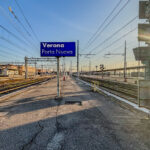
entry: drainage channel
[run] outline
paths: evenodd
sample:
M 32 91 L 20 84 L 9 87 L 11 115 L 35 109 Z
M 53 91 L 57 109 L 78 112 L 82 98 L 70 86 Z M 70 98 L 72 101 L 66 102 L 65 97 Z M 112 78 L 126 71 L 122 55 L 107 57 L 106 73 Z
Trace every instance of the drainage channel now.
M 80 106 L 82 106 L 82 102 L 80 101 L 67 101 L 69 100 L 65 101 L 65 104 L 69 105 L 78 104 Z

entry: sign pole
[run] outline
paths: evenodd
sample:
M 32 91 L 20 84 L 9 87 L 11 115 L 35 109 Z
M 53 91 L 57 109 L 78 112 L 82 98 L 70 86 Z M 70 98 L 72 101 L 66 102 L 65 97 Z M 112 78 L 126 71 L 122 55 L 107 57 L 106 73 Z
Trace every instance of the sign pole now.
M 79 40 L 77 40 L 77 76 L 79 79 Z
M 60 71 L 59 58 L 58 56 L 57 58 L 57 97 L 60 97 L 60 78 L 59 80 Z
M 40 46 L 41 57 L 56 57 L 57 59 L 57 97 L 60 98 L 60 57 L 75 57 L 76 55 L 76 42 L 42 42 L 41 41 Z

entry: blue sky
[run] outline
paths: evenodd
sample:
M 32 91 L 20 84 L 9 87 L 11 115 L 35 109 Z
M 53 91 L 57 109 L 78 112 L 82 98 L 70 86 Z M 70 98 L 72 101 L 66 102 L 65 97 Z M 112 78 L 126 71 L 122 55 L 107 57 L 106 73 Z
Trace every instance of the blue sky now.
M 19 48 L 7 43 L 5 39 L 0 39 L 0 59 L 3 61 L 23 61 L 23 58 L 25 55 L 31 57 L 40 57 L 39 48 L 39 41 L 80 41 L 80 53 L 87 53 L 94 47 L 100 43 L 129 21 L 138 14 L 138 0 L 131 0 L 126 7 L 107 28 L 97 40 L 91 46 L 84 49 L 87 42 L 100 25 L 105 19 L 119 1 L 120 0 L 17 0 L 23 11 L 25 15 L 29 21 L 37 35 L 39 40 L 35 38 L 30 29 L 26 23 L 15 2 L 15 0 L 0 0 L 0 24 L 12 32 L 25 42 L 25 43 L 19 41 L 1 29 L 0 30 L 0 37 L 8 40 L 20 46 Z M 127 47 L 128 47 L 127 56 L 129 61 L 134 61 L 134 58 L 132 50 L 133 47 L 137 46 L 137 30 L 132 33 L 107 49 L 102 53 L 98 54 L 91 58 L 92 63 L 93 67 L 102 63 L 109 65 L 115 64 L 122 63 L 123 58 L 120 56 L 115 56 L 108 59 L 104 59 L 104 54 L 110 52 L 114 51 L 114 49 L 120 46 L 120 48 L 115 50 L 118 52 L 123 52 L 124 48 L 124 41 L 127 40 L 127 44 L 130 43 Z M 106 47 L 122 35 L 136 27 L 138 22 L 138 19 L 131 24 L 112 39 L 107 42 L 94 51 L 92 52 L 95 53 Z M 32 37 L 28 36 L 26 32 L 18 22 L 14 18 L 8 9 L 10 5 L 12 9 L 28 31 L 32 34 Z M 73 61 L 73 65 L 76 65 L 76 58 L 66 58 L 66 61 L 69 67 L 71 59 Z M 81 60 L 82 65 L 84 66 L 88 65 L 89 60 L 82 57 Z M 112 16 L 124 5 L 127 0 L 123 0 L 122 2 L 116 11 Z

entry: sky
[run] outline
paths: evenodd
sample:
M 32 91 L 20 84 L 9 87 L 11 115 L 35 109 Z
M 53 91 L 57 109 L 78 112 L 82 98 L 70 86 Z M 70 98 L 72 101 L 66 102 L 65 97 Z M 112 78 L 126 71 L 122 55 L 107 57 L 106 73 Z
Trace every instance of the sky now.
M 17 38 L 6 32 L 4 29 L 0 28 L 0 61 L 24 61 L 24 56 L 33 57 L 40 57 L 40 42 L 45 42 L 62 41 L 66 42 L 79 40 L 80 48 L 80 54 L 86 54 L 90 53 L 95 54 L 86 59 L 85 55 L 80 57 L 80 67 L 87 69 L 89 65 L 89 61 L 91 61 L 92 69 L 94 69 L 96 65 L 104 64 L 105 66 L 114 67 L 118 66 L 123 64 L 123 58 L 121 55 L 117 55 L 109 56 L 109 58 L 105 58 L 104 55 L 108 53 L 123 53 L 125 40 L 127 41 L 127 60 L 129 63 L 136 62 L 133 53 L 133 48 L 137 47 L 138 43 L 137 38 L 137 29 L 135 29 L 140 21 L 138 18 L 136 19 L 125 28 L 115 35 L 114 33 L 126 24 L 135 17 L 138 16 L 138 0 L 130 0 L 124 9 L 122 9 L 125 4 L 128 0 L 62 0 L 0 0 L 0 25 L 14 34 Z M 105 23 L 103 27 L 100 31 L 103 30 L 103 31 L 91 44 L 87 44 L 89 40 L 97 30 L 114 8 L 118 3 L 120 1 L 120 4 L 115 11 Z M 69 69 L 71 62 L 71 60 L 74 67 L 76 66 L 76 58 L 65 58 L 66 64 Z M 24 18 L 17 4 L 18 3 L 22 10 L 26 18 L 34 31 L 33 33 Z M 8 7 L 12 7 L 11 8 L 19 20 L 18 22 L 9 11 Z M 123 38 L 119 38 L 125 34 L 133 30 L 134 28 L 135 30 Z M 115 18 L 114 16 L 120 11 L 119 15 Z M 107 25 L 111 19 L 113 20 L 107 27 Z M 113 38 L 107 40 L 112 34 Z M 113 42 L 117 40 L 117 43 Z

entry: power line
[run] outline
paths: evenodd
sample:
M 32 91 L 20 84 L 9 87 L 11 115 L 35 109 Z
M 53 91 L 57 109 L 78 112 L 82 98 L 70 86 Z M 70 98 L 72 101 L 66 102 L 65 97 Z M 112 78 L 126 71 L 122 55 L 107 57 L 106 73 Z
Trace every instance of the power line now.
M 12 25 L 19 34 L 22 35 L 23 38 L 30 44 L 35 47 L 36 47 L 37 50 L 37 48 L 31 41 L 27 39 L 23 32 L 15 25 L 17 24 L 13 22 L 13 21 L 8 15 L 4 9 L 0 6 L 0 10 L 2 13 L 2 14 Z M 37 52 L 37 51 L 36 50 L 36 52 Z
M 5 26 L 0 25 L 1 30 L 2 29 L 14 37 L 18 40 L 25 44 L 28 44 L 26 42 L 21 39 L 16 35 L 4 27 Z
M 27 30 L 23 24 L 20 20 L 16 15 L 15 13 L 9 5 L 9 11 L 11 12 L 14 17 L 22 27 L 26 32 L 28 35 L 28 36 L 32 36 L 31 35 Z
M 7 55 L 3 53 L 2 54 L 0 50 L 1 55 L 0 53 L 0 57 L 4 58 L 8 58 L 6 57 Z
M 3 15 L 12 25 L 18 33 L 19 33 L 25 38 L 24 34 L 23 34 L 15 24 L 12 19 L 8 16 L 9 15 L 5 13 L 7 12 L 0 6 L 0 9 Z
M 15 0 L 16 4 L 18 7 L 24 18 L 26 22 L 30 28 L 32 32 L 37 40 L 38 41 L 39 41 L 38 38 L 31 25 L 24 13 L 22 9 L 17 1 L 18 0 Z
M 99 53 L 102 52 L 116 43 L 131 33 L 137 29 L 137 27 L 135 28 L 123 35 L 113 42 L 106 47 L 102 49 L 98 52 L 96 54 L 97 57 Z M 93 57 L 94 57 L 94 56 L 93 55 Z M 96 59 L 96 61 L 97 61 L 97 60 Z
M 24 50 L 24 52 L 26 52 L 31 53 L 29 51 L 24 48 L 23 48 L 16 44 L 5 38 L 1 36 L 0 35 L 0 39 L 7 42 L 8 43 L 20 49 Z
M 136 26 L 135 28 L 126 33 L 120 37 L 116 40 L 114 41 L 106 47 L 102 49 L 98 52 L 97 51 L 96 55 L 92 56 L 95 57 L 93 56 L 98 56 L 99 53 L 102 52 L 113 45 L 118 42 L 122 39 L 127 36 L 133 32 L 138 28 Z M 96 62 L 99 58 L 95 60 Z M 121 47 L 121 46 L 120 45 L 120 47 Z
M 135 17 L 128 22 L 128 23 L 124 25 L 119 29 L 116 31 L 110 36 L 103 41 L 95 47 L 88 53 L 91 53 L 92 52 L 100 46 L 107 42 L 109 41 L 107 40 L 109 40 L 121 31 L 134 21 L 136 20 L 138 16 Z
M 3 50 L 0 48 L 0 52 L 8 55 L 7 56 L 7 57 L 11 55 L 12 56 L 16 57 L 17 59 L 17 55 L 16 55 L 12 52 L 10 51 L 9 53 L 7 50 L 7 52 Z M 21 56 L 19 55 L 18 55 L 19 57 Z
M 2 29 L 14 37 L 18 40 L 22 42 L 22 43 L 27 45 L 30 46 L 32 45 L 28 45 L 30 44 L 20 38 L 16 35 L 4 27 L 5 26 L 0 25 L 1 30 Z
M 98 35 L 97 33 L 97 36 L 89 43 L 91 44 L 102 34 L 105 30 L 115 19 L 124 9 L 129 3 L 131 0 L 127 0 L 127 2 L 123 5 L 124 6 L 120 8 L 122 9 L 118 9 L 120 10 L 116 13 L 116 15 L 112 17 L 112 18 L 108 23 L 105 27 L 104 25 L 104 27 Z
M 123 44 L 117 47 L 110 51 L 115 51 L 119 49 L 124 46 Z
M 122 36 L 116 40 L 106 47 L 97 53 L 98 54 L 109 47 L 116 43 L 131 33 L 137 29 L 137 27 L 133 29 Z
M 136 43 L 134 43 L 135 41 L 136 40 L 128 42 L 127 47 L 128 50 L 129 47 L 128 46 L 130 46 Z M 123 44 L 118 47 L 110 51 L 114 51 L 117 50 L 122 47 L 124 47 L 124 44 Z
M 138 16 L 135 17 L 129 21 L 129 22 L 124 25 L 119 29 L 112 34 L 112 35 L 107 38 L 102 42 L 92 49 L 89 53 L 91 53 L 96 50 L 99 46 L 101 46 L 105 43 L 107 42 L 113 37 L 121 31 L 135 20 L 136 20 Z
M 11 8 L 12 7 L 9 7 L 9 11 L 13 14 L 14 17 L 23 28 L 30 37 L 31 37 L 31 35 L 28 31 L 23 24 L 19 19 L 15 13 Z M 36 48 L 37 48 L 36 45 L 33 45 L 35 44 L 29 41 L 27 41 L 31 43 L 29 44 L 31 44 Z
M 11 52 L 14 52 L 14 49 L 9 48 L 0 44 L 0 49 L 7 49 L 11 51 Z M 22 57 L 23 57 L 22 54 L 17 53 L 17 56 Z M 6 53 L 7 53 L 7 52 L 6 51 Z M 9 53 L 9 52 L 8 51 L 8 53 Z M 14 54 L 15 53 L 13 53 L 13 54 Z
M 124 46 L 124 44 L 123 44 L 111 50 L 112 51 L 114 52 L 115 51 L 119 50 L 120 48 Z M 133 42 L 135 42 L 135 41 L 130 41 L 130 42 L 128 42 L 128 46 L 134 43 Z M 102 60 L 105 59 L 103 56 Z M 134 44 L 135 44 L 135 43 Z
M 100 25 L 96 31 L 91 37 L 87 43 L 89 45 L 91 40 L 94 38 L 99 31 L 104 25 L 111 16 L 119 6 L 121 4 L 122 0 L 119 0 L 119 2 L 117 4 L 106 18 L 102 24 Z
M 5 58 L 9 58 L 7 57 L 10 56 L 10 54 L 5 52 L 2 50 L 0 50 L 1 55 L 0 53 L 0 55 L 1 57 L 7 59 Z M 16 60 L 17 56 L 13 54 L 12 54 L 11 55 L 11 56 L 15 58 Z

